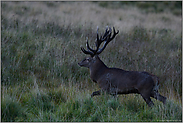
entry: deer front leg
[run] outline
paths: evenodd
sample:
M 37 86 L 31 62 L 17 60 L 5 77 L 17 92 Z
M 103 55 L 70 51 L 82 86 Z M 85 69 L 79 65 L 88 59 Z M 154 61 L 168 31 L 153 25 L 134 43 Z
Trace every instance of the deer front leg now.
M 106 92 L 110 94 L 109 89 L 109 85 L 107 83 L 104 85 L 99 85 L 101 86 L 101 90 L 93 92 L 91 96 L 92 97 L 96 95 L 100 95 L 104 92 Z
M 97 91 L 96 91 L 92 93 L 91 97 L 98 95 L 101 95 L 101 90 Z

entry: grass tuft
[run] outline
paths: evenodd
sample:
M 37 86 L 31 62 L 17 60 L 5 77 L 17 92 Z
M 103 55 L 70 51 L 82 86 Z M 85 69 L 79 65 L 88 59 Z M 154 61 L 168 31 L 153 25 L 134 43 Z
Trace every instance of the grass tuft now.
M 7 96 L 4 98 L 0 100 L 2 100 L 1 103 L 1 112 L 2 110 L 1 115 L 2 113 L 1 117 L 1 121 L 8 122 L 23 121 L 27 118 L 26 113 L 26 108 L 25 108 L 22 106 L 20 105 L 22 104 L 15 99 L 14 98 L 14 97 Z

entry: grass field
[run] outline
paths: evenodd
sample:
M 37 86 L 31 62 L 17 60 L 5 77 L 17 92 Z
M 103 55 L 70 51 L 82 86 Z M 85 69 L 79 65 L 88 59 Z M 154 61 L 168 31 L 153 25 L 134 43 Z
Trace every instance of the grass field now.
M 182 122 L 182 2 L 1 2 L 1 121 L 15 121 L 50 122 L 63 121 L 67 122 L 78 121 L 86 122 L 95 121 L 112 121 L 123 122 L 154 121 L 159 122 L 173 121 Z M 80 46 L 85 46 L 87 36 L 92 47 L 96 36 L 97 25 L 99 28 L 99 32 L 103 33 L 106 26 L 114 27 L 119 30 L 119 34 L 106 48 L 100 57 L 107 66 L 120 68 L 125 70 L 144 71 L 157 75 L 160 79 L 160 87 L 159 92 L 168 98 L 165 106 L 160 102 L 152 99 L 155 104 L 154 108 L 149 108 L 140 95 L 135 94 L 123 95 L 119 95 L 117 99 L 105 94 L 101 96 L 90 98 L 91 93 L 99 89 L 98 85 L 91 80 L 88 69 L 79 67 L 77 63 L 87 56 L 80 51 Z

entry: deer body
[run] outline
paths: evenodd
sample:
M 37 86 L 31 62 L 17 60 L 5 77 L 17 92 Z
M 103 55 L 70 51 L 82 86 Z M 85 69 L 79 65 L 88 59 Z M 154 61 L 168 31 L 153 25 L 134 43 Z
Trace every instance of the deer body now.
M 106 46 L 115 36 L 118 32 L 116 33 L 114 28 L 114 34 L 111 39 L 111 30 L 109 27 L 109 32 L 106 28 L 106 32 L 103 37 L 99 38 L 98 33 L 97 36 L 97 40 L 96 44 L 97 48 L 96 50 L 91 49 L 88 44 L 88 41 L 87 43 L 87 47 L 88 51 L 87 51 L 83 48 L 80 49 L 86 54 L 90 54 L 91 56 L 78 63 L 81 67 L 85 67 L 89 68 L 90 72 L 90 76 L 93 81 L 99 84 L 99 86 L 101 90 L 93 92 L 91 96 L 92 97 L 96 95 L 99 95 L 104 91 L 110 94 L 115 96 L 118 94 L 125 94 L 136 93 L 140 94 L 149 106 L 150 106 L 154 105 L 150 98 L 151 97 L 152 97 L 161 101 L 165 104 L 167 98 L 163 96 L 158 93 L 158 87 L 159 81 L 155 82 L 153 77 L 158 78 L 158 77 L 147 72 L 131 71 L 126 71 L 122 69 L 116 68 L 108 68 L 100 59 L 98 55 L 99 54 L 104 50 Z M 105 41 L 103 48 L 99 49 L 100 44 Z

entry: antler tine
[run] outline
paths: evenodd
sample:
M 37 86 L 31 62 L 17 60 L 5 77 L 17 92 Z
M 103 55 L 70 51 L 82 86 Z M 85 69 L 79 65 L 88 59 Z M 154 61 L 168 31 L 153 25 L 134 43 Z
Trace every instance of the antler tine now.
M 113 39 L 119 32 L 119 30 L 116 32 L 114 27 L 113 26 L 114 33 L 112 37 L 111 36 L 110 40 L 114 40 Z
M 95 42 L 96 47 L 98 47 L 100 46 L 100 42 L 99 41 L 101 40 L 101 36 L 99 39 L 99 35 L 98 32 L 99 28 L 97 26 L 97 40 Z M 99 48 L 97 48 L 97 49 L 98 49 Z
M 111 32 L 107 34 L 109 35 L 105 38 L 108 40 L 105 40 L 104 46 L 96 52 L 98 53 L 96 54 L 100 54 L 105 48 L 110 41 L 114 39 L 114 37 L 119 33 L 119 29 L 116 33 L 114 26 L 113 29 L 114 33 L 112 37 L 111 36 L 112 29 L 109 27 L 109 32 Z
M 88 38 L 87 41 L 86 46 L 89 51 L 95 52 L 96 51 L 91 48 L 90 47 L 88 42 Z
M 109 27 L 107 25 L 106 30 L 106 31 L 104 35 L 103 34 L 103 38 L 107 37 L 109 34 L 110 32 L 111 34 L 111 28 Z M 109 32 L 108 29 L 108 27 L 109 28 Z
M 99 27 L 97 25 L 97 35 L 98 33 Z
M 83 53 L 87 54 L 91 54 L 89 55 L 94 56 L 94 53 L 90 51 L 86 51 L 82 46 L 81 49 L 83 52 Z
M 111 30 L 110 26 L 108 31 L 108 27 L 106 27 L 106 30 L 103 36 L 100 36 L 100 39 L 98 33 L 98 28 L 97 31 L 97 39 L 95 43 L 97 48 L 97 51 L 101 43 L 107 39 L 108 36 L 109 38 L 111 34 Z
M 106 40 L 109 34 L 107 34 L 107 29 L 105 35 L 108 35 L 104 37 L 105 36 L 100 36 L 100 39 L 98 33 L 97 34 L 97 39 L 95 43 L 96 47 L 97 47 L 95 51 L 95 54 L 97 54 L 97 50 L 98 51 L 101 44 L 103 42 Z
M 88 41 L 88 40 L 87 38 L 86 46 L 88 50 L 89 51 L 85 50 L 82 46 L 81 49 L 85 54 L 89 54 L 93 57 L 94 56 L 96 51 L 91 48 L 90 47 Z

